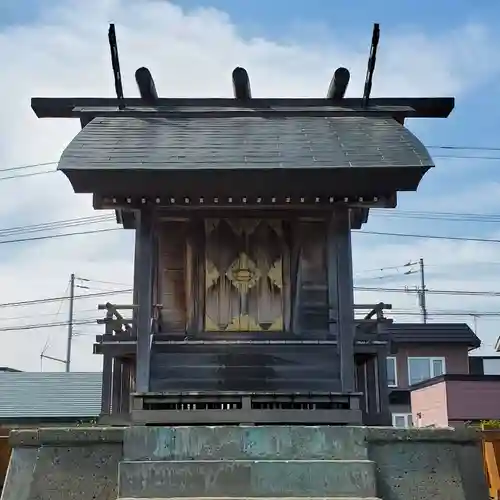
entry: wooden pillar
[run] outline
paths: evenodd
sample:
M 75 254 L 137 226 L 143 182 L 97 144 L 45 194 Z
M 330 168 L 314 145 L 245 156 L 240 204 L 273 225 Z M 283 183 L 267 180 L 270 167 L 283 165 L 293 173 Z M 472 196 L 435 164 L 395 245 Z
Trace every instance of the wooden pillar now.
M 122 389 L 122 361 L 118 358 L 114 358 L 113 361 L 112 392 L 112 396 L 111 411 L 113 415 L 119 414 L 121 411 Z
M 327 244 L 329 313 L 330 333 L 336 333 L 339 349 L 341 386 L 344 393 L 355 392 L 354 344 L 355 328 L 351 243 L 350 212 L 348 207 L 338 207 L 334 212 L 329 222 Z
M 388 351 L 385 349 L 379 349 L 377 353 L 376 362 L 377 369 L 378 393 L 379 413 L 382 420 L 379 425 L 391 425 L 390 405 L 389 398 L 389 391 L 387 375 L 387 357 Z
M 133 291 L 133 303 L 136 307 L 138 303 L 138 293 L 139 289 L 138 284 L 140 268 L 138 264 L 140 261 L 140 256 L 141 240 L 139 236 L 140 215 L 136 213 L 135 218 L 135 237 L 134 260 L 134 273 L 133 280 L 134 284 Z M 137 324 L 137 308 L 135 307 L 132 311 L 133 326 Z
M 101 415 L 109 415 L 111 411 L 111 405 L 112 383 L 112 358 L 110 355 L 104 354 L 103 357 L 102 385 L 101 411 Z
M 366 388 L 368 405 L 366 411 L 369 419 L 378 418 L 378 414 L 380 413 L 380 396 L 377 356 L 375 355 L 366 360 L 366 373 L 367 379 Z M 369 423 L 373 423 L 371 419 Z
M 154 249 L 154 212 L 148 208 L 143 208 L 138 212 L 136 231 L 136 251 L 134 273 L 134 297 L 137 301 L 137 307 L 135 329 L 137 336 L 136 367 L 136 392 L 148 392 L 149 388 L 150 364 L 151 332 L 153 301 L 153 271 Z
M 130 390 L 131 386 L 130 381 L 130 360 L 122 360 L 121 390 L 120 413 L 124 414 L 129 413 L 130 409 Z
M 355 363 L 356 377 L 356 392 L 362 393 L 363 395 L 360 402 L 360 408 L 363 412 L 368 413 L 368 404 L 367 377 L 367 367 L 366 360 L 363 356 L 363 359 Z

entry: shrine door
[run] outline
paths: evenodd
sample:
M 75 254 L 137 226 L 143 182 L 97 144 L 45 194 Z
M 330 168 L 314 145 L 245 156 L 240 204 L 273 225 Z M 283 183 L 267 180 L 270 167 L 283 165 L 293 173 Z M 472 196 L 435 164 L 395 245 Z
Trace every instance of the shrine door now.
M 284 241 L 281 221 L 245 218 L 247 219 L 209 219 L 205 221 L 206 240 L 205 261 L 205 331 L 245 332 L 252 331 L 284 331 L 283 308 L 283 261 Z

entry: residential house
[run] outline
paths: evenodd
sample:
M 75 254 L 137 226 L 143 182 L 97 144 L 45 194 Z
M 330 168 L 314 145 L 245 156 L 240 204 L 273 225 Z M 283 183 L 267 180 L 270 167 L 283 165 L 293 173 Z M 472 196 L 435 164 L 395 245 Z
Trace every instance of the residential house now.
M 102 373 L 56 372 L 18 372 L 9 370 L 0 372 L 0 427 L 8 428 L 28 426 L 63 425 L 68 425 L 80 422 L 87 422 L 98 418 L 101 408 Z
M 500 420 L 500 356 L 469 356 L 468 362 L 469 368 L 468 373 L 447 372 L 411 386 L 411 405 L 414 424 L 418 426 L 455 427 L 467 424 L 476 424 L 486 420 Z
M 101 410 L 102 373 L 28 372 L 23 372 L 8 368 L 0 367 L 0 494 L 10 458 L 10 447 L 8 443 L 8 436 L 10 429 L 22 427 L 62 426 L 90 422 L 98 418 Z
M 426 324 L 408 323 L 394 323 L 388 327 L 392 340 L 392 353 L 387 360 L 388 384 L 390 388 L 390 407 L 392 414 L 392 424 L 397 427 L 408 427 L 415 424 L 412 414 L 412 386 L 443 375 L 454 374 L 462 375 L 469 373 L 469 351 L 480 347 L 480 340 L 474 333 L 467 324 L 449 323 L 430 323 Z
M 411 402 L 414 425 L 421 427 L 429 426 L 442 427 L 454 427 L 479 423 L 486 420 L 500 420 L 500 375 L 454 374 L 445 374 L 412 386 L 411 397 Z

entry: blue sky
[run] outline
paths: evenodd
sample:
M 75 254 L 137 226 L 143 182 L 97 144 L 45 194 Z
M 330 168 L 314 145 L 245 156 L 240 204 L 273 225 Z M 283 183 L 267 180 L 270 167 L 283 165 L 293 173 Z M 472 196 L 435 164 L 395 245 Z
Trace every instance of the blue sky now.
M 447 93 L 457 95 L 456 108 L 448 120 L 408 120 L 408 126 L 427 145 L 485 146 L 500 147 L 500 57 L 500 2 L 491 0 L 356 1 L 352 0 L 178 0 L 173 3 L 184 11 L 164 8 L 168 2 L 141 0 L 0 0 L 0 60 L 5 61 L 0 93 L 10 96 L 5 113 L 0 118 L 0 168 L 56 160 L 78 129 L 78 123 L 36 119 L 29 108 L 30 96 L 113 95 L 106 31 L 108 22 L 116 22 L 126 93 L 133 87 L 133 71 L 141 64 L 151 65 L 160 94 L 200 96 L 204 89 L 224 95 L 231 92 L 229 76 L 232 66 L 249 63 L 253 88 L 276 96 L 283 85 L 291 95 L 310 92 L 314 96 L 326 91 L 329 76 L 338 65 L 356 66 L 353 94 L 361 94 L 373 23 L 381 23 L 381 38 L 373 94 L 397 81 L 420 96 Z M 132 258 L 131 238 L 113 232 L 105 236 L 72 237 L 41 243 L 0 246 L 0 302 L 61 295 L 71 272 L 117 282 L 130 282 Z M 399 270 L 372 274 L 360 272 L 425 258 L 430 288 L 500 290 L 500 245 L 477 244 L 355 234 L 353 238 L 356 276 L 366 286 L 415 286 L 419 278 L 415 275 L 402 279 Z M 500 152 L 430 150 L 438 165 L 425 176 L 417 193 L 401 194 L 397 210 L 475 212 L 500 214 L 500 161 L 441 159 L 445 154 L 500 156 Z M 89 199 L 76 196 L 61 173 L 0 183 L 0 228 L 94 215 Z M 454 222 L 393 218 L 373 212 L 365 230 L 477 237 L 500 239 L 497 223 Z M 430 308 L 500 310 L 499 300 L 431 296 Z M 497 336 L 500 319 L 481 319 L 480 328 L 490 348 Z M 84 350 L 76 350 L 76 367 L 96 366 L 89 343 Z M 372 296 L 363 302 L 385 300 L 418 311 L 414 297 L 399 303 L 399 296 Z M 206 82 L 196 83 L 190 72 L 198 63 L 210 73 Z M 422 54 L 405 47 L 402 52 L 417 60 L 401 60 L 398 42 L 423 46 Z M 13 337 L 11 350 L 1 365 L 16 357 L 19 340 Z M 64 341 L 59 342 L 51 354 L 64 354 Z M 38 360 L 34 335 L 32 358 Z M 200 9 L 212 9 L 213 16 L 201 13 Z M 460 39 L 472 39 L 470 47 Z
M 177 0 L 173 2 L 190 12 L 204 7 L 226 12 L 241 33 L 250 38 L 261 36 L 272 39 L 295 40 L 300 39 L 306 43 L 313 32 L 316 40 L 321 33 L 326 41 L 331 36 L 368 49 L 373 22 L 380 22 L 382 30 L 379 59 L 384 59 L 384 38 L 410 31 L 438 37 L 445 32 L 469 24 L 477 24 L 487 27 L 493 40 L 500 44 L 500 2 L 493 0 L 421 0 L 417 2 L 406 2 L 399 0 L 370 1 L 292 0 Z M 500 123 L 500 97 L 499 72 L 491 74 L 472 94 L 461 96 L 451 118 L 445 122 L 431 120 L 424 124 L 411 124 L 418 132 L 424 143 L 435 145 L 455 144 L 460 145 L 489 146 L 497 140 Z M 60 0 L 3 0 L 0 4 L 0 27 L 6 28 L 35 21 L 52 7 L 62 4 Z M 455 189 L 468 186 L 471 181 L 488 180 L 498 175 L 496 162 L 472 160 L 469 169 L 457 168 Z M 434 175 L 436 181 L 423 187 L 430 195 L 442 188 L 438 178 L 444 176 L 449 184 L 449 174 L 440 172 Z M 446 168 L 452 169 L 461 162 L 453 161 Z M 437 154 L 446 154 L 446 151 L 432 151 Z

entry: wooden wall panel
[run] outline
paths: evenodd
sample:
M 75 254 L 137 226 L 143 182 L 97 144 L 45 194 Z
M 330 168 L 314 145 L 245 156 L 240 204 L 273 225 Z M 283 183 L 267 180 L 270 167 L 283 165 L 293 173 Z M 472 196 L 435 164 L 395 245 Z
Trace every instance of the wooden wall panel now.
M 156 352 L 153 346 L 151 369 L 151 391 L 158 391 L 268 391 L 273 392 L 288 391 L 295 392 L 340 391 L 338 352 L 334 344 L 241 344 L 228 342 L 221 344 L 208 343 L 195 345 L 183 344 L 171 344 L 168 352 Z
M 322 221 L 301 221 L 299 227 L 300 237 L 300 247 L 299 267 L 298 271 L 300 278 L 298 282 L 298 295 L 299 305 L 298 309 L 299 319 L 298 325 L 301 331 L 326 331 L 328 327 L 328 306 L 327 283 L 326 240 L 326 223 Z
M 158 269 L 159 303 L 163 305 L 162 314 L 162 332 L 167 333 L 186 332 L 187 312 L 186 301 L 186 248 L 188 223 L 183 221 L 168 221 L 162 223 L 159 234 Z
M 284 317 L 284 287 L 283 264 L 288 252 L 285 246 L 282 220 L 251 218 L 231 218 L 229 219 L 206 219 L 205 274 L 205 330 L 210 331 L 243 332 L 254 331 L 272 331 L 281 332 L 286 329 Z

